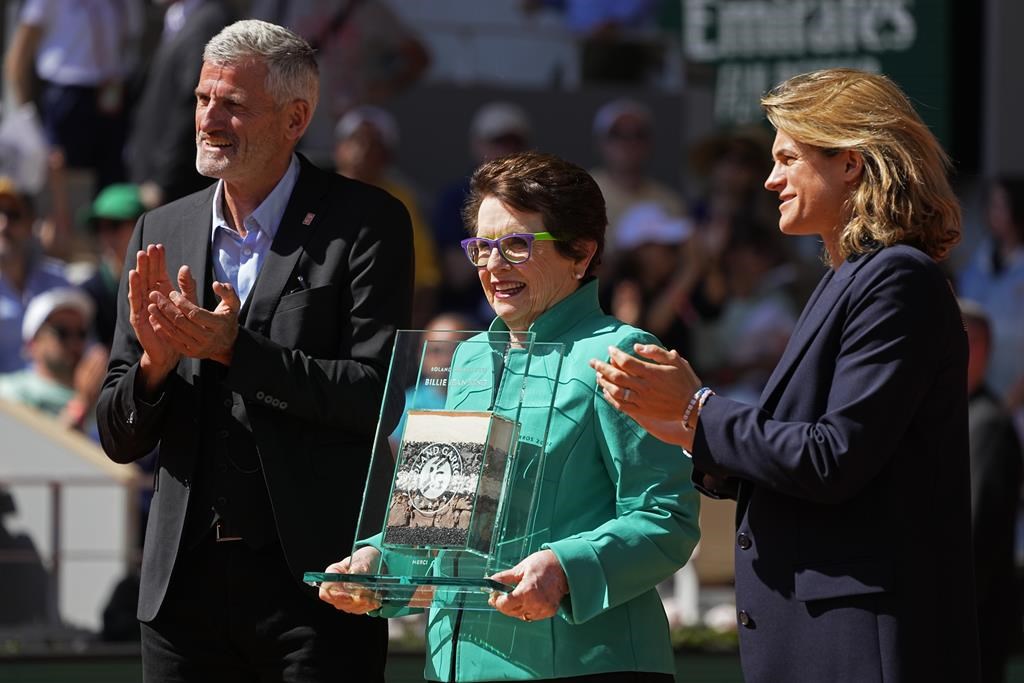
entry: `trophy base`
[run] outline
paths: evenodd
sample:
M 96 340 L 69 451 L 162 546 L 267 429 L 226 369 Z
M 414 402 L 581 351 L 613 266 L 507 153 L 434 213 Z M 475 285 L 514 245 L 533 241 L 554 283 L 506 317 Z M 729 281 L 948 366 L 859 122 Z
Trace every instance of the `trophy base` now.
M 361 599 L 373 599 L 382 604 L 415 608 L 487 610 L 494 609 L 487 603 L 491 592 L 510 593 L 515 587 L 486 578 L 477 578 L 430 576 L 403 576 L 348 574 L 316 572 L 305 572 L 302 579 L 305 583 L 318 587 L 322 584 L 338 584 L 331 589 Z

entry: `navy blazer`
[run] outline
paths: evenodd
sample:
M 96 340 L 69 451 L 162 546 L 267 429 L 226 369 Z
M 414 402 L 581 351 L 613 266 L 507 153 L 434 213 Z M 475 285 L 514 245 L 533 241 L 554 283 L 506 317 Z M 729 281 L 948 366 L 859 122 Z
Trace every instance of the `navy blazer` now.
M 132 236 L 119 295 L 118 321 L 109 367 L 96 411 L 101 442 L 109 457 L 118 462 L 132 462 L 159 446 L 159 457 L 144 549 L 138 618 L 146 622 L 156 617 L 173 575 L 201 447 L 202 397 L 205 382 L 223 381 L 253 433 L 282 549 L 297 584 L 304 571 L 318 570 L 350 553 L 395 332 L 409 323 L 412 293 L 412 246 L 410 220 L 403 204 L 382 190 L 317 168 L 301 157 L 300 174 L 268 254 L 246 302 L 231 365 L 223 379 L 207 376 L 199 360 L 184 357 L 165 382 L 159 400 L 151 404 L 136 394 L 135 385 L 142 349 L 129 322 L 126 278 L 137 250 L 148 244 L 163 243 L 172 280 L 181 264 L 189 264 L 207 308 L 214 307 L 209 274 L 214 186 L 142 215 Z M 315 600 L 315 589 L 302 587 Z
M 979 678 L 971 540 L 966 380 L 967 342 L 955 297 L 941 269 L 924 253 L 908 246 L 894 246 L 849 259 L 836 270 L 827 272 L 808 302 L 781 359 L 755 407 L 714 395 L 703 407 L 692 452 L 695 468 L 720 480 L 737 482 L 736 592 L 743 670 L 747 683 L 848 683 L 946 681 L 968 683 Z

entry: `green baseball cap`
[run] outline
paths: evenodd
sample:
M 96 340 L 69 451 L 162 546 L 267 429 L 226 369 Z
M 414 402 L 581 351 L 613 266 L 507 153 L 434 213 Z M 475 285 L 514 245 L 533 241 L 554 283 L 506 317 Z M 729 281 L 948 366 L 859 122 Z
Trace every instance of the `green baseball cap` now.
M 99 219 L 107 219 L 119 221 L 135 220 L 145 212 L 145 208 L 141 200 L 138 185 L 129 183 L 119 183 L 109 185 L 100 192 L 93 202 L 88 215 L 89 222 Z

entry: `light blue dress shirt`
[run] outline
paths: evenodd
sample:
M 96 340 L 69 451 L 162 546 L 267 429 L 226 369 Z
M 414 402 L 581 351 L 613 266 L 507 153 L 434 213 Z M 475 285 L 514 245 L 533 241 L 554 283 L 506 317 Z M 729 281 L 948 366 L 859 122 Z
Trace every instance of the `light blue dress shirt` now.
M 215 280 L 224 283 L 230 283 L 237 293 L 242 304 L 244 304 L 253 286 L 275 236 L 299 175 L 299 160 L 294 154 L 289 167 L 273 190 L 251 214 L 242 220 L 247 233 L 244 238 L 229 226 L 225 218 L 223 203 L 224 180 L 218 181 L 212 207 L 212 245 L 214 261 L 213 266 Z

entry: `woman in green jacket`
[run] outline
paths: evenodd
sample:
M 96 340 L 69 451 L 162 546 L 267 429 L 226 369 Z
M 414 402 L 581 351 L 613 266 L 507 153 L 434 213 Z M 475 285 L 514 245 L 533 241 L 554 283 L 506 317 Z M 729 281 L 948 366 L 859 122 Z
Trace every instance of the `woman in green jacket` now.
M 596 355 L 607 358 L 609 346 L 629 351 L 635 343 L 658 343 L 653 336 L 603 313 L 598 302 L 598 284 L 592 275 L 603 249 L 606 218 L 603 198 L 595 182 L 583 169 L 550 155 L 524 152 L 481 165 L 473 177 L 464 216 L 473 236 L 462 242 L 471 263 L 477 268 L 483 290 L 496 315 L 490 333 L 532 333 L 533 342 L 561 343 L 564 348 L 534 526 L 539 532 L 538 550 L 493 579 L 516 587 L 512 592 L 492 594 L 493 611 L 432 610 L 427 626 L 427 679 L 456 682 L 510 680 L 672 682 L 674 667 L 667 621 L 655 586 L 686 563 L 699 537 L 698 498 L 690 482 L 691 464 L 678 449 L 664 444 L 606 402 L 597 388 L 587 361 Z M 366 613 L 380 605 L 334 591 L 325 583 L 320 597 L 346 612 Z M 367 573 L 377 551 L 369 547 L 328 568 L 328 572 Z

